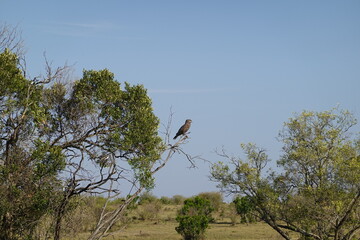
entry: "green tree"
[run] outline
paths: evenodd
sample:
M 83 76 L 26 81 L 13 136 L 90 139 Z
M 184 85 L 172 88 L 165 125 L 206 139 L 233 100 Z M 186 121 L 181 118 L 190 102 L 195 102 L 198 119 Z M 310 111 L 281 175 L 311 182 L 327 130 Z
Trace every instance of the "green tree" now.
M 177 232 L 182 235 L 185 240 L 192 240 L 203 239 L 205 231 L 208 227 L 209 222 L 212 221 L 211 213 L 213 209 L 209 200 L 196 196 L 196 197 L 185 200 L 184 205 L 179 211 L 176 220 L 179 224 L 179 226 L 175 228 Z
M 311 112 L 305 111 L 286 122 L 283 130 L 279 133 L 279 138 L 283 143 L 283 154 L 278 162 L 280 170 L 267 174 L 265 166 L 269 160 L 264 150 L 257 147 L 253 144 L 242 145 L 247 157 L 246 161 L 225 154 L 221 155 L 230 159 L 230 164 L 220 162 L 212 166 L 212 180 L 219 182 L 219 186 L 225 191 L 242 194 L 249 197 L 259 218 L 268 224 L 286 239 L 290 239 L 288 230 L 298 233 L 306 239 L 322 239 L 347 240 L 356 238 L 360 228 L 360 159 L 359 155 L 360 145 L 359 139 L 353 139 L 350 130 L 357 122 L 349 112 L 334 110 L 319 112 Z
M 245 196 L 241 197 L 237 196 L 234 200 L 233 202 L 235 205 L 236 212 L 241 216 L 241 223 L 245 223 L 254 222 L 255 220 L 253 216 L 252 217 L 252 212 L 254 208 L 253 203 L 250 198 L 249 196 Z
M 60 204 L 56 211 L 55 239 L 59 239 L 62 218 L 70 199 L 74 196 L 84 193 L 100 194 L 107 192 L 115 192 L 119 190 L 111 187 L 113 183 L 125 178 L 124 176 L 129 174 L 133 175 L 133 182 L 144 188 L 153 188 L 154 180 L 150 170 L 153 165 L 159 159 L 164 146 L 158 134 L 159 119 L 152 113 L 151 100 L 147 95 L 146 89 L 141 85 L 132 86 L 126 82 L 123 90 L 111 72 L 106 69 L 99 71 L 84 71 L 82 78 L 74 83 L 71 89 L 60 83 L 55 83 L 43 93 L 45 97 L 44 103 L 46 122 L 44 129 L 41 133 L 52 145 L 61 147 L 63 153 L 67 156 L 67 172 L 68 176 Z M 89 168 L 94 169 L 89 173 Z
M 56 176 L 65 167 L 65 157 L 59 146 L 55 146 L 46 141 L 42 141 L 37 134 L 34 134 L 34 130 L 38 125 L 41 120 L 41 113 L 42 111 L 41 102 L 43 87 L 25 79 L 22 73 L 18 67 L 18 57 L 6 49 L 0 56 L 0 173 L 0 239 L 5 239 L 9 240 L 31 236 L 37 221 L 49 208 L 58 197 L 57 190 L 60 189 L 60 184 Z
M 35 227 L 41 217 L 47 214 L 53 217 L 54 239 L 59 239 L 64 215 L 70 208 L 71 199 L 82 194 L 107 194 L 109 201 L 120 193 L 118 186 L 122 180 L 129 185 L 129 195 L 112 214 L 103 211 L 91 239 L 98 239 L 112 227 L 129 204 L 133 202 L 143 190 L 154 187 L 154 174 L 162 168 L 174 153 L 181 150 L 182 139 L 173 145 L 164 143 L 158 134 L 159 120 L 153 113 L 152 103 L 143 85 L 131 85 L 126 82 L 122 88 L 108 69 L 84 71 L 82 78 L 72 83 L 65 82 L 67 67 L 53 69 L 47 62 L 47 71 L 45 76 L 28 80 L 20 69 L 18 56 L 6 50 L 0 54 L 0 231 L 0 238 L 6 240 L 31 238 Z

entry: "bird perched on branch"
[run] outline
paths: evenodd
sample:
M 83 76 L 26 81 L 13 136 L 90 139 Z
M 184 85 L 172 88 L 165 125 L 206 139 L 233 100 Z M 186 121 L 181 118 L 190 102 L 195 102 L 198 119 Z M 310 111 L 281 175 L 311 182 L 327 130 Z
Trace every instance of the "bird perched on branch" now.
M 191 119 L 187 119 L 184 124 L 185 125 L 182 125 L 178 131 L 173 139 L 177 139 L 176 138 L 181 135 L 185 135 L 186 133 L 190 128 L 192 120 Z

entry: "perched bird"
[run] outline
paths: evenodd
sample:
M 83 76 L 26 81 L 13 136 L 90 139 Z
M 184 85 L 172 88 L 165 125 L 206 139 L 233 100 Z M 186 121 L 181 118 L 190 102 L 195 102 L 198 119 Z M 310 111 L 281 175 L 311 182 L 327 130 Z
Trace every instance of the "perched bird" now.
M 187 119 L 184 124 L 185 125 L 182 125 L 178 131 L 173 139 L 176 139 L 178 136 L 183 135 L 190 129 L 191 124 L 192 120 L 191 119 Z

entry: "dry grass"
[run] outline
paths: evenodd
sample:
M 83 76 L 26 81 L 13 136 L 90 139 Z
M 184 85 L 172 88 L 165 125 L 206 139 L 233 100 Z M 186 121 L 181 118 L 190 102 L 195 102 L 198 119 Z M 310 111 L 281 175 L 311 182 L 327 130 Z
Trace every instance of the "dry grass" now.
M 182 237 L 176 232 L 175 227 L 179 225 L 175 220 L 177 211 L 182 205 L 162 205 L 161 209 L 156 219 L 141 220 L 139 213 L 145 209 L 146 205 L 143 205 L 129 214 L 129 219 L 135 219 L 124 228 L 121 228 L 121 231 L 116 231 L 121 226 L 115 226 L 115 231 L 110 234 L 112 235 L 102 239 L 107 240 L 123 240 L 121 239 L 130 240 L 157 240 L 162 239 L 166 240 L 171 239 L 178 240 L 182 240 Z M 221 217 L 218 213 L 214 216 L 216 219 L 216 223 L 210 224 L 210 228 L 206 230 L 205 240 L 233 240 L 237 239 L 244 240 L 279 240 L 283 238 L 265 223 L 241 224 L 232 225 L 232 220 L 228 217 Z M 75 236 L 69 236 L 63 240 L 86 240 L 89 235 L 89 232 L 84 232 Z
M 226 223 L 218 223 L 210 224 L 210 228 L 206 232 L 206 240 L 276 240 L 284 239 L 281 236 L 267 225 L 263 223 L 258 223 L 246 225 L 247 224 L 237 224 L 233 227 L 230 222 Z M 166 240 L 171 239 L 178 240 L 182 240 L 182 237 L 176 232 L 175 227 L 179 224 L 175 221 L 137 221 L 127 226 L 126 228 L 119 232 L 114 232 L 109 236 L 103 239 L 106 240 L 138 240 L 142 239 L 147 240 L 157 240 L 162 239 Z M 88 234 L 82 234 L 75 240 L 85 240 Z
M 224 224 L 211 224 L 209 228 L 206 233 L 206 240 L 233 240 L 237 239 L 250 240 L 273 240 L 282 239 L 281 236 L 265 224 L 261 223 L 253 224 L 246 225 L 240 224 L 233 226 L 229 223 Z M 170 222 L 163 222 L 159 223 L 155 222 L 141 222 L 127 227 L 124 231 L 120 233 L 116 233 L 112 236 L 105 238 L 107 240 L 114 240 L 121 239 L 134 240 L 143 239 L 147 240 L 170 239 L 176 239 L 181 240 L 182 238 L 175 230 L 175 228 L 178 224 L 172 221 Z

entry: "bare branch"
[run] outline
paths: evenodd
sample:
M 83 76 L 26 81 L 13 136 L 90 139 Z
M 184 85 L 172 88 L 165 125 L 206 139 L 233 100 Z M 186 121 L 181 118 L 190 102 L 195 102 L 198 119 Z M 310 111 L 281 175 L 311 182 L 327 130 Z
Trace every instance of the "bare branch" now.
M 54 68 L 53 66 L 53 62 L 48 60 L 47 56 L 45 51 L 43 55 L 44 56 L 45 62 L 45 76 L 40 76 L 33 78 L 33 84 L 37 85 L 40 84 L 47 84 L 51 82 L 60 82 L 69 81 L 70 75 L 73 70 L 73 65 L 68 65 L 66 62 L 63 66 Z
M 5 23 L 0 26 L 0 52 L 2 52 L 6 49 L 9 49 L 10 51 L 15 53 L 18 57 L 22 57 L 25 55 L 24 42 L 24 41 L 22 37 L 22 33 L 17 24 L 15 27 Z
M 128 197 L 120 204 L 117 209 L 112 211 L 106 212 L 106 207 L 107 203 L 103 206 L 102 213 L 93 232 L 87 240 L 98 240 L 108 235 L 108 233 L 111 228 L 118 220 L 122 216 L 128 205 L 134 201 L 134 200 L 145 188 L 141 185 L 138 186 L 138 180 L 135 179 L 134 181 L 127 180 L 132 184 Z M 188 136 L 186 135 L 182 136 L 176 143 L 172 144 L 170 143 L 171 139 L 170 137 L 171 131 L 170 132 L 173 113 L 171 111 L 168 120 L 167 125 L 162 125 L 166 130 L 162 133 L 165 135 L 164 140 L 166 147 L 161 154 L 164 158 L 159 159 L 158 161 L 154 161 L 151 165 L 149 169 L 152 177 L 168 163 L 175 153 L 178 153 L 184 155 L 191 165 L 191 167 L 196 167 L 194 159 L 202 159 L 198 156 L 194 157 L 184 151 L 180 146 L 187 142 Z M 108 194 L 108 199 L 110 199 L 111 195 L 109 189 Z M 133 189 L 137 189 L 135 192 L 131 193 Z

